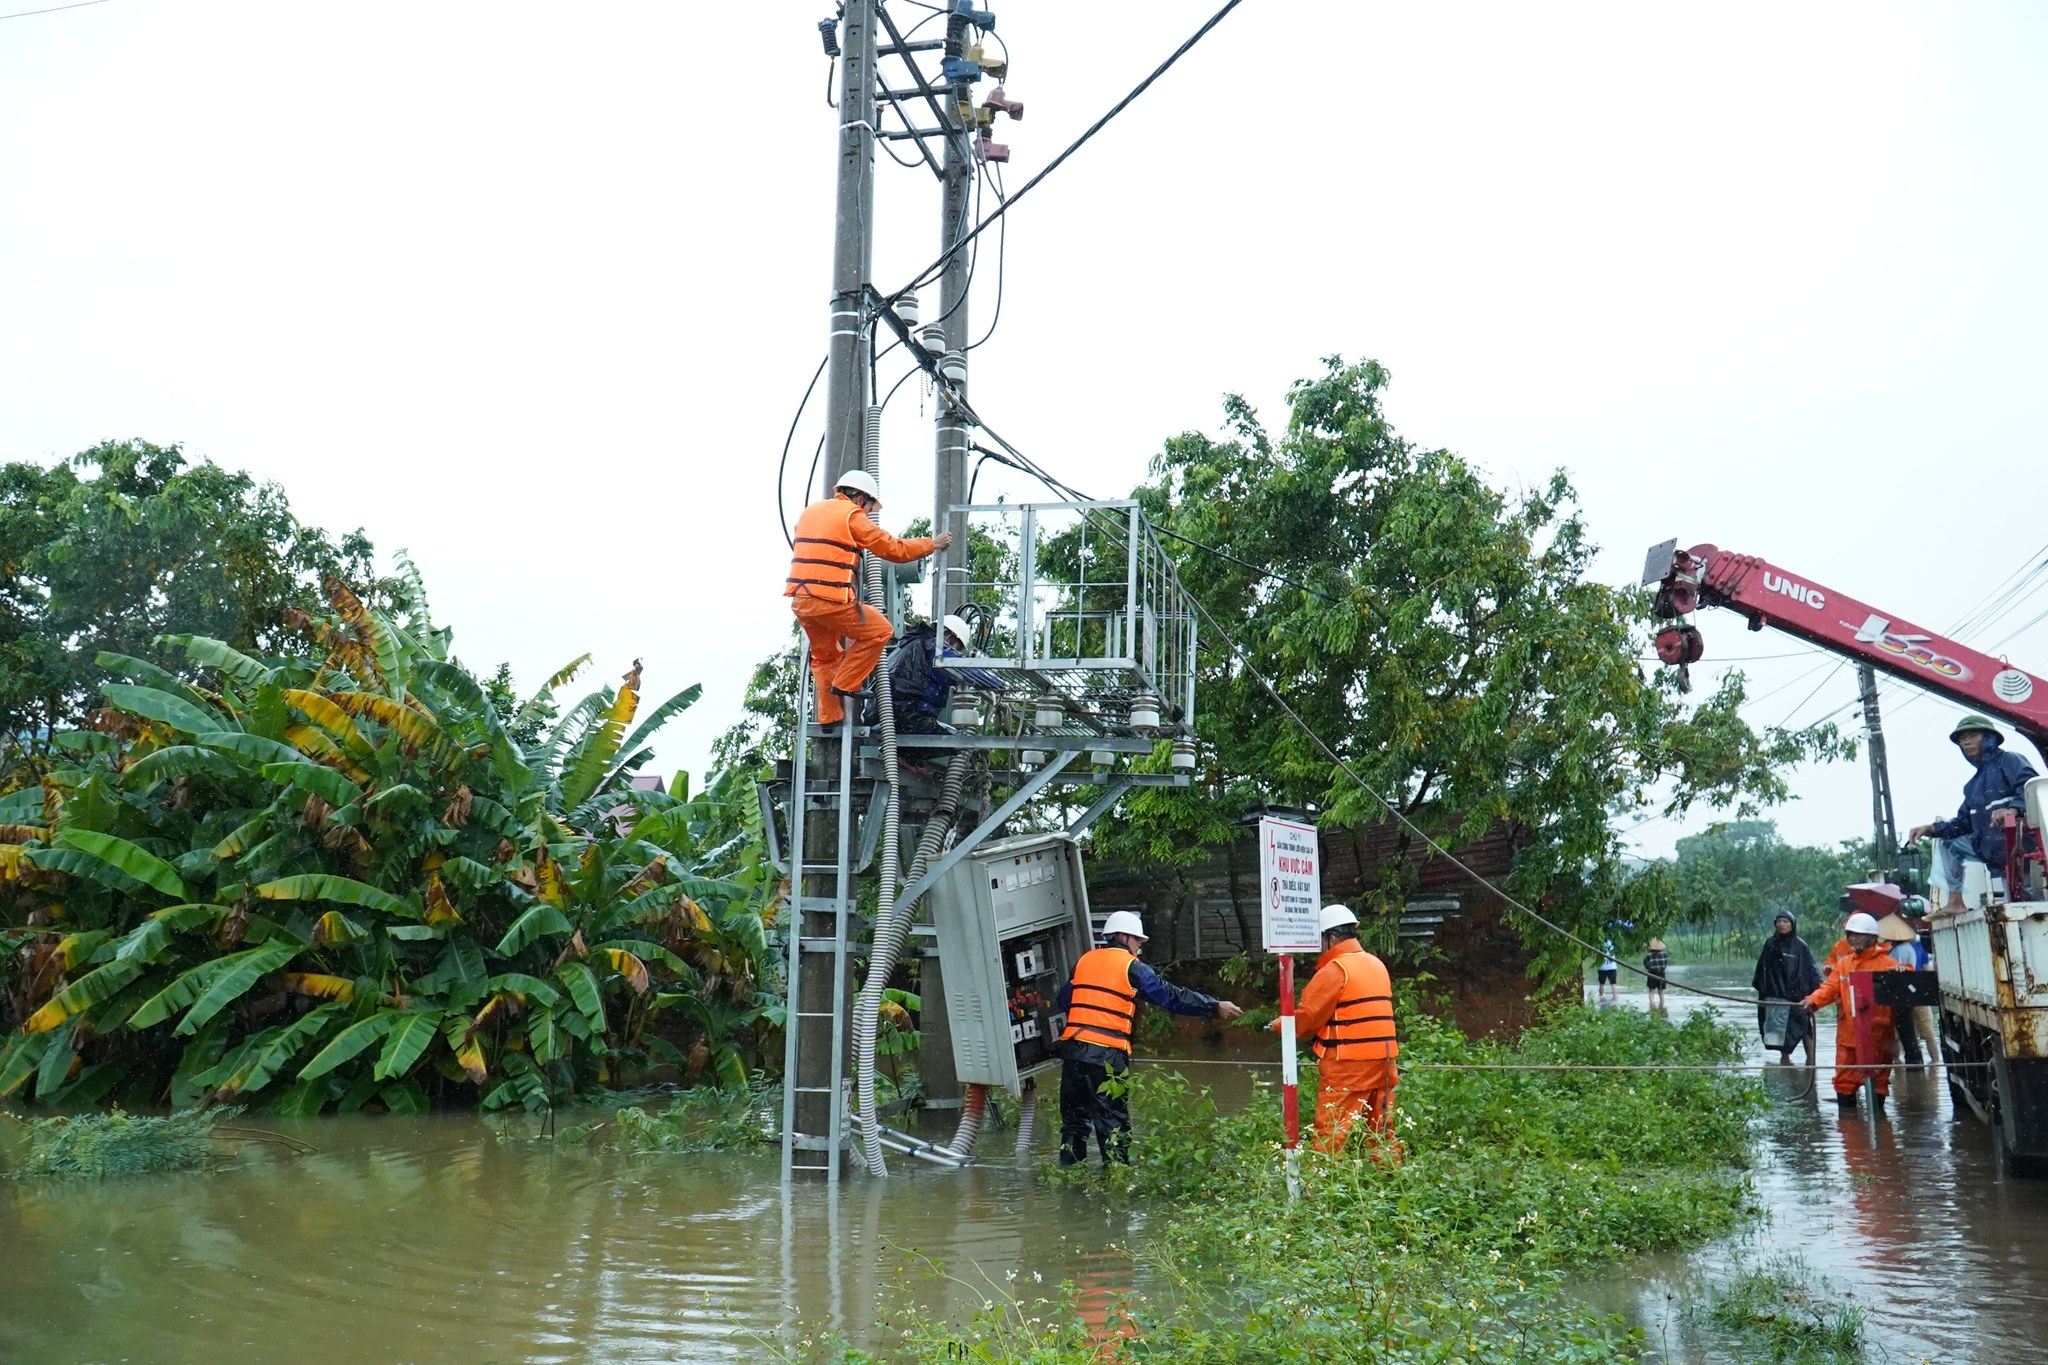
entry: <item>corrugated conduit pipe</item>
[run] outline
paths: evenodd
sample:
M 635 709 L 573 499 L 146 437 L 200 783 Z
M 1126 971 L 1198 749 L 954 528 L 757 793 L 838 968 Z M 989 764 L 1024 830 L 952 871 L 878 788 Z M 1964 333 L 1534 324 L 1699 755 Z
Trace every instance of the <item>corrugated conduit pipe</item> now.
M 967 1087 L 961 1116 L 954 1137 L 947 1145 L 947 1151 L 963 1155 L 969 1151 L 978 1136 L 988 1104 L 988 1085 L 976 1083 Z
M 875 1103 L 875 1049 L 883 993 L 908 940 L 915 903 L 897 903 L 892 892 L 878 914 L 867 974 L 855 1002 L 854 1037 L 856 1064 L 856 1124 L 871 1174 L 887 1176 L 882 1154 L 884 1144 Z M 953 828 L 970 761 L 963 752 L 950 760 L 936 805 L 923 830 L 907 877 L 912 882 L 921 877 Z M 955 1142 L 949 1149 L 963 1150 Z
M 1035 1079 L 1024 1081 L 1020 1102 L 1015 1151 L 1019 1159 L 1029 1158 L 1035 1122 L 1036 1098 Z
M 880 873 L 874 939 L 868 975 L 857 998 L 854 1016 L 854 1044 L 856 1075 L 855 1125 L 869 1170 L 880 1177 L 887 1174 L 874 1101 L 875 1051 L 881 996 L 898 954 L 884 946 L 895 937 L 897 877 L 900 865 L 900 779 L 891 683 L 886 665 L 875 670 L 873 687 L 881 732 L 881 759 L 886 785 L 886 799 L 878 864 Z M 870 404 L 865 415 L 863 467 L 879 483 L 881 408 Z M 878 610 L 887 610 L 880 559 L 868 554 L 864 561 L 866 598 Z

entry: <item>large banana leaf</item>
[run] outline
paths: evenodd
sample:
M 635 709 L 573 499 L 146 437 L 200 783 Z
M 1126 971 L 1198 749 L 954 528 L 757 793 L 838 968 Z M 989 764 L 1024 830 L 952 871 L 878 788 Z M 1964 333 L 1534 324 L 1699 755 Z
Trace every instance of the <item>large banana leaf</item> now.
M 622 751 L 630 753 L 639 749 L 645 741 L 652 737 L 669 718 L 692 705 L 701 698 L 702 684 L 694 684 L 667 699 L 642 721 L 620 747 Z
M 242 1062 L 220 1086 L 214 1097 L 217 1102 L 226 1101 L 243 1092 L 261 1090 L 301 1049 L 318 1036 L 332 1018 L 344 1008 L 340 1003 L 329 1003 L 315 1008 L 297 1020 L 259 1034 L 245 1053 Z
M 185 899 L 187 891 L 175 868 L 168 862 L 117 836 L 88 830 L 64 829 L 58 835 L 59 844 L 77 851 L 110 867 L 122 874 L 174 898 Z
M 374 1069 L 374 1076 L 380 1080 L 404 1076 L 417 1062 L 434 1039 L 443 1016 L 439 1010 L 406 1012 L 391 1028 Z
M 231 757 L 214 750 L 190 745 L 176 745 L 157 750 L 129 766 L 123 776 L 131 782 L 142 784 L 144 789 L 166 778 L 188 777 L 202 774 L 224 777 L 242 776 L 243 770 Z
M 366 692 L 337 692 L 330 695 L 335 704 L 352 716 L 370 719 L 396 734 L 412 748 L 425 752 L 439 749 L 443 740 L 442 734 L 433 720 L 420 712 L 389 698 Z
M 166 635 L 157 637 L 156 644 L 183 649 L 188 658 L 250 688 L 257 688 L 268 682 L 273 674 L 271 669 L 217 639 L 188 635 Z
M 326 696 L 316 691 L 287 688 L 282 693 L 283 699 L 357 756 L 367 756 L 373 748 L 347 713 Z
M 265 764 L 260 771 L 267 780 L 321 797 L 331 806 L 339 808 L 361 799 L 362 789 L 338 772 L 315 763 L 295 761 Z
M 330 874 L 300 874 L 261 884 L 255 888 L 255 894 L 264 899 L 290 901 L 324 901 L 361 906 L 408 918 L 419 918 L 420 910 L 407 901 L 366 883 Z
M 543 903 L 532 907 L 515 920 L 496 946 L 497 955 L 511 957 L 543 935 L 572 933 L 575 928 L 557 907 Z
M 387 1009 L 345 1028 L 298 1073 L 299 1080 L 304 1081 L 323 1076 L 349 1061 L 387 1034 L 408 1015 L 405 1010 Z
M 175 695 L 190 695 L 190 689 L 183 680 L 154 663 L 127 655 L 108 651 L 99 651 L 95 657 L 95 663 L 109 673 L 126 678 L 135 683 L 160 689 Z
M 566 762 L 562 783 L 562 801 L 565 809 L 574 809 L 593 793 L 605 775 L 638 708 L 640 669 L 637 663 L 625 677 L 617 694 L 596 724 L 586 734 Z
M 0 1051 L 0 1099 L 4 1099 L 37 1071 L 44 1053 L 53 1041 L 53 1032 L 13 1036 Z
M 505 992 L 519 997 L 523 1003 L 529 1000 L 537 1000 L 548 1007 L 556 1004 L 562 997 L 553 985 L 536 977 L 521 973 L 504 973 L 489 977 L 487 989 L 493 992 Z
M 226 731 L 216 728 L 195 735 L 195 743 L 208 748 L 218 749 L 251 760 L 257 765 L 300 761 L 300 755 L 288 745 L 262 736 L 235 731 Z
M 224 719 L 219 713 L 158 688 L 114 683 L 102 685 L 101 690 L 111 704 L 119 709 L 169 726 L 174 729 L 195 735 L 221 730 Z
M 117 960 L 106 964 L 72 982 L 46 1002 L 22 1024 L 22 1033 L 29 1034 L 46 1032 L 110 999 L 145 970 L 148 962 L 135 960 Z
M 582 963 L 573 961 L 564 964 L 557 970 L 556 977 L 567 989 L 572 1000 L 596 1032 L 601 1034 L 605 1028 L 605 1020 L 598 980 L 589 967 Z
M 186 971 L 140 1006 L 128 1022 L 136 1029 L 151 1027 L 179 1008 L 191 1006 L 173 1033 L 180 1036 L 190 1035 L 254 986 L 262 976 L 287 964 L 304 946 L 288 940 L 278 939 L 206 962 Z
M 38 1068 L 35 1095 L 39 1101 L 47 1102 L 53 1100 L 64 1085 L 78 1059 L 71 1042 L 78 1022 L 71 1018 L 46 1035 L 49 1041 L 42 1054 Z
M 345 1003 L 353 1003 L 357 985 L 353 979 L 330 974 L 298 972 L 282 973 L 279 982 L 285 989 L 295 994 Z
M 191 903 L 166 908 L 153 913 L 115 944 L 115 960 L 122 961 L 152 962 L 168 947 L 177 932 L 216 921 L 230 913 L 229 907 L 208 903 Z

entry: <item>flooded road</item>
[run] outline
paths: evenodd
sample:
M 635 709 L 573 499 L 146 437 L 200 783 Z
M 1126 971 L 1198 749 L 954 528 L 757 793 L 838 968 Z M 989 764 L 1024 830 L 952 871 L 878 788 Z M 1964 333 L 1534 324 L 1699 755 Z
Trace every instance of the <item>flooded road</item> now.
M 1004 1155 L 1010 1134 L 984 1134 L 984 1165 L 959 1173 L 897 1161 L 887 1183 L 851 1177 L 836 1201 L 815 1185 L 783 1195 L 774 1152 L 630 1157 L 550 1148 L 515 1136 L 531 1129 L 463 1116 L 348 1118 L 265 1124 L 317 1144 L 310 1157 L 252 1150 L 230 1171 L 84 1181 L 0 1181 L 0 1362 L 268 1362 L 282 1359 L 445 1362 L 651 1362 L 770 1359 L 778 1332 L 867 1338 L 880 1293 L 964 1313 L 993 1287 L 1073 1280 L 1106 1295 L 1131 1289 L 1131 1263 L 1118 1249 L 1137 1229 L 1077 1193 L 1044 1191 Z M 899 1269 L 913 1251 L 942 1261 L 952 1279 L 901 1278 Z
M 93 1181 L 0 1181 L 0 1361 L 161 1363 L 338 1360 L 445 1362 L 658 1362 L 774 1359 L 770 1342 L 836 1333 L 855 1343 L 873 1339 L 878 1303 L 905 1297 L 963 1318 L 989 1293 L 1077 1282 L 1090 1303 L 1146 1285 L 1122 1249 L 1146 1236 L 1144 1214 L 1114 1211 L 1082 1191 L 1040 1189 L 1010 1156 L 1011 1133 L 983 1133 L 981 1165 L 959 1174 L 898 1158 L 887 1183 L 851 1176 L 835 1200 L 817 1185 L 782 1191 L 774 1151 L 630 1157 L 532 1141 L 532 1123 L 450 1115 L 263 1122 L 316 1145 L 310 1157 L 255 1147 L 228 1171 Z M 2048 1359 L 2048 1184 L 2002 1177 L 1985 1127 L 1954 1115 L 1938 1069 L 1900 1071 L 1888 1120 L 1838 1119 L 1825 1075 L 1794 1066 L 1765 1073 L 1773 1101 L 1756 1182 L 1769 1217 L 1737 1238 L 1688 1258 L 1652 1258 L 1591 1289 L 1595 1297 L 1641 1322 L 1660 1362 L 1741 1361 L 1691 1329 L 1668 1294 L 1733 1265 L 1792 1251 L 1868 1311 L 1875 1361 L 2016 1362 Z M 1186 1069 L 1227 1103 L 1247 1092 L 1252 1069 L 1204 1064 Z M 1671 991 L 1671 1011 L 1723 1007 L 1753 1041 L 1753 1012 Z M 1747 968 L 1677 969 L 1677 977 L 1721 988 L 1748 980 Z M 944 1264 L 946 1277 L 902 1271 L 920 1255 Z M 1821 1057 L 1832 1057 L 1832 1021 L 1822 1018 Z M 1643 1008 L 1642 994 L 1625 992 L 1618 1009 Z
M 1939 1067 L 1899 1067 L 1894 1074 L 1887 1118 L 1839 1117 L 1827 1070 L 1772 1066 L 1763 1073 L 1772 1103 L 1755 1182 L 1768 1219 L 1732 1240 L 1687 1258 L 1651 1259 L 1617 1282 L 1618 1309 L 1631 1310 L 1648 1332 L 1654 1359 L 1675 1362 L 1742 1362 L 1688 1331 L 1668 1293 L 1711 1273 L 1792 1253 L 1865 1310 L 1873 1360 L 2008 1363 L 2048 1360 L 2048 1182 L 2002 1175 L 1989 1129 L 1967 1112 L 1957 1115 Z M 1744 1031 L 1753 1060 L 1773 1058 L 1757 1040 L 1754 1009 L 1672 991 L 1667 996 L 1673 1017 L 1701 1008 L 1714 1011 Z M 1739 994 L 1751 978 L 1748 967 L 1677 968 L 1673 979 Z M 1820 1015 L 1816 1058 L 1833 1061 L 1834 1011 Z M 1620 1008 L 1644 1008 L 1644 997 L 1624 984 Z

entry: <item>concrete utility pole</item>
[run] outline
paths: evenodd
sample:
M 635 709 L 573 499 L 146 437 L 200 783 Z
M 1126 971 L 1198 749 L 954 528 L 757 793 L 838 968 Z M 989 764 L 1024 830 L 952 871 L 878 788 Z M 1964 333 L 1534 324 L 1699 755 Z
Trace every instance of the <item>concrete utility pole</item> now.
M 971 83 L 942 86 L 940 123 L 943 130 L 941 252 L 952 252 L 943 269 L 939 312 L 944 332 L 943 351 L 965 353 L 969 340 L 969 250 L 952 251 L 968 229 L 975 165 L 971 149 L 972 125 L 960 112 L 974 97 Z M 932 618 L 937 623 L 964 602 L 969 554 L 967 515 L 945 511 L 966 501 L 969 427 L 956 407 L 943 397 L 936 418 L 934 506 L 934 529 L 953 532 L 954 545 L 934 555 L 932 577 Z M 942 971 L 937 955 L 926 955 L 919 970 L 922 996 L 932 1003 L 922 1014 L 923 1044 L 920 1050 L 920 1069 L 929 1108 L 952 1108 L 961 1103 L 961 1089 L 956 1077 Z M 945 55 L 958 58 L 966 52 L 967 18 L 955 13 L 948 18 Z M 965 394 L 966 380 L 957 385 Z
M 963 82 L 944 87 L 940 106 L 945 140 L 942 175 L 941 251 L 948 254 L 941 278 L 940 318 L 944 329 L 943 351 L 964 354 L 971 341 L 968 300 L 970 252 L 953 250 L 968 229 L 975 165 L 971 149 L 972 123 L 960 110 L 973 104 L 973 85 Z M 934 557 L 932 615 L 937 622 L 963 602 L 969 559 L 966 514 L 947 516 L 944 510 L 966 501 L 969 428 L 955 406 L 942 398 L 936 425 L 935 488 L 935 531 L 953 531 L 955 545 Z M 945 55 L 956 59 L 964 54 L 969 21 L 957 13 L 948 17 Z M 963 378 L 957 385 L 964 397 L 968 385 Z
M 810 748 L 804 781 L 793 784 L 795 799 L 806 802 L 795 883 L 802 907 L 790 926 L 802 944 L 841 944 L 841 950 L 800 952 L 796 998 L 806 1003 L 802 1015 L 785 1021 L 792 1038 L 785 1168 L 823 1170 L 835 1181 L 845 1155 L 830 1140 L 841 1132 L 842 1097 L 833 1083 L 847 1072 L 842 1002 L 852 999 L 852 966 L 842 941 L 852 930 L 834 903 L 845 895 L 846 870 L 841 863 L 842 829 L 850 815 L 852 791 L 840 789 L 848 768 L 837 743 L 824 739 Z M 870 337 L 864 314 L 872 266 L 874 163 L 876 136 L 876 0 L 847 0 L 841 22 L 842 76 L 827 384 L 826 441 L 821 483 L 812 496 L 826 497 L 846 470 L 861 468 L 870 384 Z M 793 1164 L 790 1146 L 799 1136 L 814 1143 L 811 1159 Z M 805 793 L 838 794 L 822 803 Z
M 1871 664 L 1862 662 L 1859 666 L 1860 702 L 1866 728 L 1867 746 L 1872 789 L 1874 844 L 1875 857 L 1879 869 L 1888 874 L 1895 869 L 1898 861 L 1898 844 L 1892 794 L 1889 781 L 1885 742 L 1881 726 L 1875 671 Z

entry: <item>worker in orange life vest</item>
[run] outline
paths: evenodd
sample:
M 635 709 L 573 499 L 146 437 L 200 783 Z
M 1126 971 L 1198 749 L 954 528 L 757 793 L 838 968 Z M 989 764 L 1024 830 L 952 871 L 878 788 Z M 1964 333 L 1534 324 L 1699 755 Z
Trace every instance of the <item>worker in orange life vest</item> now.
M 1063 1064 L 1061 1084 L 1061 1166 L 1071 1166 L 1085 1160 L 1089 1133 L 1093 1132 L 1105 1166 L 1114 1160 L 1128 1164 L 1130 1117 L 1123 1081 L 1129 1070 L 1133 1022 L 1139 997 L 1174 1014 L 1232 1020 L 1243 1013 L 1238 1004 L 1166 982 L 1138 959 L 1147 940 L 1140 916 L 1127 910 L 1110 913 L 1103 928 L 1105 944 L 1082 955 L 1068 984 L 1060 990 L 1054 1007 L 1067 1015 L 1059 1040 Z
M 881 505 L 877 484 L 865 471 L 850 468 L 840 476 L 833 497 L 809 505 L 798 518 L 793 537 L 793 558 L 784 593 L 809 641 L 820 724 L 830 726 L 843 718 L 845 698 L 859 696 L 894 629 L 886 614 L 860 601 L 857 578 L 860 550 L 897 563 L 913 562 L 953 543 L 951 534 L 900 539 L 875 526 L 871 518 Z
M 1857 1092 L 1866 1079 L 1874 1082 L 1874 1111 L 1882 1116 L 1888 1092 L 1895 1045 L 1891 1008 L 1871 1005 L 1864 1020 L 1871 1043 L 1868 1056 L 1859 1054 L 1856 1025 L 1845 1004 L 1839 1011 L 1836 1033 L 1836 1065 L 1832 1082 L 1839 1108 L 1845 1113 L 1857 1109 Z M 1800 1003 L 1808 1013 L 1841 1001 L 1847 988 L 1846 973 L 1901 970 L 1901 966 L 1880 940 L 1878 922 L 1869 913 L 1856 912 L 1847 919 L 1843 938 L 1834 945 L 1823 967 L 1823 984 Z
M 1399 1159 L 1400 1147 L 1391 1137 L 1392 1100 L 1398 1077 L 1396 1061 L 1399 1052 L 1389 973 L 1382 961 L 1359 945 L 1356 915 L 1340 903 L 1324 906 L 1319 919 L 1323 952 L 1296 1011 L 1298 1035 L 1309 1039 L 1319 1060 L 1317 1105 L 1314 1121 L 1317 1148 L 1329 1152 L 1341 1151 L 1353 1126 L 1362 1118 L 1368 1133 Z

